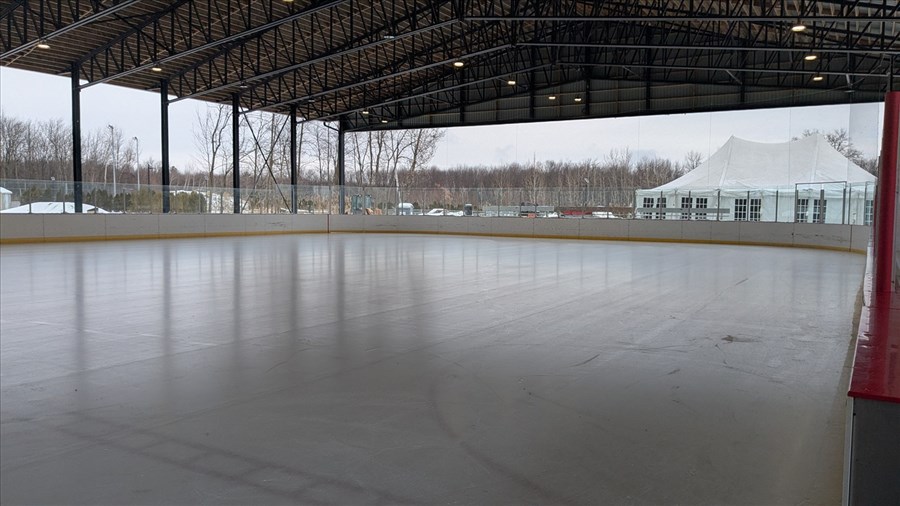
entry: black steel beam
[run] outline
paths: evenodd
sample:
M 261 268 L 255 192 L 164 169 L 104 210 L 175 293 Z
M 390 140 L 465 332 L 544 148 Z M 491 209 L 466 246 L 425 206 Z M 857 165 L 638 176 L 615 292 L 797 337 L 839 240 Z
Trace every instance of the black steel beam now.
M 297 214 L 297 160 L 297 109 L 296 105 L 292 105 L 290 109 L 290 174 L 291 196 L 291 214 Z
M 608 50 L 623 49 L 703 51 L 722 51 L 762 53 L 773 52 L 802 53 L 800 54 L 815 53 L 820 55 L 832 53 L 839 54 L 855 54 L 872 56 L 879 55 L 896 55 L 899 49 L 889 48 L 883 49 L 869 48 L 817 47 L 808 47 L 748 46 L 675 45 L 667 44 L 623 43 L 591 43 L 569 42 L 541 42 L 522 42 L 517 45 L 524 47 L 552 47 L 556 48 L 579 49 L 591 48 Z
M 12 15 L 12 13 L 25 4 L 27 0 L 15 0 L 10 2 L 4 6 L 0 10 L 0 21 L 5 20 Z
M 434 84 L 432 88 L 379 101 L 370 106 L 360 107 L 347 111 L 350 113 L 357 113 L 365 109 L 370 109 L 388 106 L 443 93 L 449 96 L 456 90 L 466 87 L 487 83 L 496 84 L 497 79 L 494 77 L 486 77 L 475 80 L 473 80 L 460 84 L 444 85 L 440 83 Z M 528 72 L 541 70 L 552 65 L 550 64 L 544 64 L 534 67 L 521 69 L 521 72 Z M 395 122 L 390 122 L 387 124 L 382 124 L 381 127 L 386 128 L 393 128 L 401 125 Z M 453 104 L 452 108 L 458 107 L 459 103 L 453 103 L 451 99 L 442 99 L 435 102 L 449 103 Z M 329 120 L 339 115 L 334 114 L 317 118 L 317 120 Z M 368 128 L 355 128 L 352 130 L 365 130 Z M 407 115 L 407 117 L 420 116 L 418 115 Z M 382 128 L 372 128 L 373 130 Z
M 299 65 L 286 75 L 280 74 L 244 92 L 256 110 L 303 101 L 319 96 L 335 82 L 353 87 L 379 82 L 404 73 L 420 71 L 442 65 L 449 65 L 454 59 L 472 57 L 484 52 L 490 52 L 503 49 L 508 45 L 494 43 L 504 33 L 496 27 L 467 27 L 448 22 L 444 22 L 431 28 L 425 33 L 410 34 L 408 44 L 412 48 L 382 47 L 374 45 L 351 60 L 342 55 L 317 59 L 317 66 Z
M 421 97 L 438 97 L 438 99 L 419 105 L 406 107 L 406 118 L 415 118 L 426 117 L 433 114 L 447 114 L 457 110 L 458 104 L 451 103 L 454 96 L 453 91 L 461 85 L 455 84 L 450 85 L 434 83 L 432 88 L 418 92 L 389 99 L 374 106 L 370 105 L 368 109 L 377 110 L 378 105 L 391 105 L 401 102 L 412 102 Z M 802 91 L 811 96 L 820 96 L 832 92 L 829 99 L 821 103 L 844 103 L 848 100 L 833 101 L 835 97 L 846 98 L 850 96 L 840 91 L 834 92 L 834 85 L 828 86 L 813 83 L 808 77 L 804 80 L 802 88 L 794 88 L 794 94 Z M 542 84 L 536 83 L 528 89 L 529 96 L 536 91 L 540 91 L 540 87 L 553 89 L 557 85 L 569 85 L 579 81 L 576 73 L 571 72 L 569 77 L 552 77 Z M 397 123 L 383 125 L 356 120 L 351 127 L 352 131 L 386 129 L 404 126 Z M 496 79 L 483 78 L 465 83 L 466 86 L 487 86 L 498 90 Z M 521 113 L 516 121 L 536 120 L 530 101 L 529 107 L 522 107 L 518 109 Z M 636 74 L 633 78 L 625 81 L 632 85 L 630 89 L 643 89 L 646 84 L 643 74 Z M 668 85 L 677 86 L 696 83 L 689 81 L 679 82 L 674 80 L 670 82 L 653 82 L 654 88 Z M 784 87 L 772 85 L 768 86 L 754 86 L 753 92 L 767 91 L 776 92 Z M 622 81 L 622 78 L 608 72 L 604 75 L 596 75 L 595 80 Z M 869 87 L 872 92 L 866 92 L 864 101 L 877 100 L 881 92 Z M 763 107 L 761 103 L 743 104 L 736 102 L 733 108 L 744 109 Z M 579 70 L 583 65 L 574 64 L 554 65 L 560 73 L 563 67 Z M 706 108 L 694 105 L 700 110 L 727 110 L 724 106 L 720 107 Z M 881 88 L 885 88 L 886 75 L 876 75 L 882 84 Z M 605 117 L 610 115 L 598 110 L 592 117 Z M 459 125 L 459 122 L 452 120 L 440 125 L 445 126 Z M 489 102 L 506 97 L 498 92 Z M 661 107 L 660 111 L 671 112 L 686 112 L 683 110 L 671 111 L 666 107 Z M 816 102 L 805 99 L 801 102 L 808 105 Z M 581 116 L 572 115 L 565 119 L 574 119 Z M 410 122 L 413 128 L 422 123 Z M 504 110 L 511 112 L 515 110 L 505 106 Z M 738 90 L 732 83 L 727 86 Z M 442 103 L 448 104 L 441 107 L 435 106 Z M 862 96 L 860 91 L 853 95 Z M 502 123 L 499 121 L 491 121 L 490 123 Z M 726 86 L 720 82 L 717 86 Z M 734 81 L 729 79 L 729 84 Z M 521 92 L 516 96 L 522 96 Z
M 232 155 L 233 169 L 233 210 L 234 214 L 241 214 L 240 177 L 240 100 L 238 94 L 232 94 Z
M 83 67 L 87 67 L 86 74 L 89 82 L 95 80 L 94 72 L 95 68 L 102 73 L 101 78 L 109 72 L 111 66 L 114 72 L 128 65 L 131 69 L 142 64 L 144 59 L 151 56 L 155 56 L 163 36 L 162 22 L 165 18 L 176 19 L 175 13 L 185 5 L 190 5 L 190 0 L 174 0 L 165 9 L 150 16 L 123 32 L 116 34 L 114 38 L 106 43 L 94 48 L 82 57 L 79 62 Z M 131 61 L 126 63 L 126 55 Z M 148 53 L 152 48 L 153 54 Z
M 29 40 L 22 40 L 20 45 L 7 48 L 0 56 L 0 61 L 8 59 L 15 55 L 34 48 L 38 43 L 47 42 L 64 34 L 93 23 L 112 15 L 137 3 L 140 0 L 112 0 L 110 7 L 104 7 L 103 2 L 95 1 L 89 2 L 92 12 L 88 15 L 81 18 L 77 3 L 63 2 L 57 4 L 58 9 L 62 9 L 62 4 L 66 4 L 71 9 L 70 16 L 73 21 L 65 25 L 58 25 L 52 21 L 55 16 L 41 16 L 33 11 L 30 6 L 33 2 L 24 1 L 19 3 L 22 8 L 30 11 L 38 26 L 34 28 L 34 37 Z M 41 0 L 42 8 L 45 1 Z M 45 30 L 49 25 L 50 31 Z M 49 5 L 54 2 L 45 2 Z M 12 10 L 8 15 L 13 15 Z
M 79 80 L 80 70 L 78 64 L 73 64 L 71 71 L 72 128 L 73 175 L 74 189 L 74 201 L 75 213 L 82 213 L 83 209 L 83 188 L 81 132 L 80 95 Z
M 346 183 L 345 170 L 345 138 L 346 130 L 344 118 L 339 118 L 337 135 L 338 139 L 337 152 L 337 165 L 336 169 L 337 183 L 339 190 L 339 198 L 338 202 L 339 210 L 339 214 L 346 214 L 345 203 L 345 187 Z
M 724 14 L 695 15 L 674 13 L 667 15 L 641 15 L 581 16 L 520 16 L 516 15 L 484 16 L 466 16 L 464 21 L 473 22 L 577 22 L 600 23 L 667 23 L 690 22 L 728 22 L 779 23 L 785 27 L 797 20 L 793 16 L 775 15 L 760 16 Z M 887 23 L 895 21 L 881 16 L 873 16 L 869 15 L 851 16 L 803 15 L 802 20 L 807 23 L 845 23 L 856 22 Z
M 80 77 L 96 83 L 107 81 L 143 89 L 154 87 L 162 75 L 175 99 L 197 98 L 226 103 L 237 97 L 244 109 L 291 113 L 306 119 L 342 118 L 343 131 L 403 127 L 423 117 L 451 123 L 461 120 L 480 122 L 487 116 L 474 105 L 487 103 L 511 112 L 525 105 L 505 98 L 530 96 L 527 119 L 546 119 L 545 103 L 535 90 L 558 91 L 561 87 L 586 93 L 580 106 L 551 116 L 606 114 L 609 101 L 599 80 L 641 81 L 644 105 L 668 110 L 666 85 L 679 97 L 678 85 L 698 85 L 692 96 L 716 95 L 715 87 L 739 83 L 745 101 L 759 100 L 752 90 L 793 90 L 802 95 L 819 91 L 831 101 L 845 102 L 844 97 L 828 91 L 853 86 L 858 98 L 893 87 L 891 60 L 900 54 L 899 1 L 814 2 L 738 0 L 730 3 L 716 0 L 627 1 L 533 0 L 307 0 L 288 5 L 284 0 L 258 0 L 248 4 L 230 0 L 175 0 L 170 3 L 150 3 L 108 16 L 110 23 L 70 28 L 58 40 L 74 42 L 66 59 L 53 52 L 20 51 L 11 66 L 46 72 L 68 68 L 72 60 L 80 63 Z M 127 3 L 121 0 L 29 0 L 0 6 L 0 49 L 8 49 L 70 24 L 69 11 L 88 13 Z M 796 34 L 789 27 L 799 19 L 810 29 Z M 467 57 L 463 72 L 449 65 L 457 57 Z M 162 65 L 164 74 L 139 72 L 153 65 Z M 810 63 L 801 56 L 814 50 L 820 58 Z M 505 77 L 516 75 L 518 87 L 505 86 Z M 369 116 L 352 114 L 368 108 Z M 826 80 L 811 82 L 816 73 Z
M 265 110 L 316 99 L 355 88 L 387 81 L 441 67 L 450 68 L 454 60 L 461 59 L 468 59 L 508 50 L 510 46 L 504 45 L 448 59 L 420 65 L 400 71 L 384 74 L 378 71 L 369 76 L 364 77 L 348 78 L 350 80 L 334 87 L 320 90 L 315 92 L 308 92 L 308 90 L 284 89 L 292 97 L 276 102 L 277 98 L 270 103 L 262 101 L 271 94 L 262 95 L 259 99 L 261 105 L 251 109 L 252 111 Z M 302 93 L 307 90 L 307 94 Z
M 443 20 L 431 14 L 425 26 L 418 26 L 422 21 L 415 18 L 428 16 L 433 9 L 427 5 L 425 7 L 370 27 L 361 35 L 347 41 L 336 41 L 331 38 L 326 39 L 326 47 L 309 51 L 301 57 L 289 53 L 284 55 L 285 65 L 270 69 L 257 68 L 253 59 L 244 59 L 243 46 L 237 44 L 226 47 L 212 55 L 178 72 L 172 78 L 184 86 L 177 99 L 196 98 L 240 86 L 256 86 L 295 71 L 331 60 L 344 58 L 385 45 L 396 45 L 404 40 L 424 35 L 432 31 L 460 22 L 456 19 Z M 392 35 L 384 35 L 399 23 L 409 23 L 419 28 Z M 273 41 L 260 47 L 268 52 L 278 52 L 282 49 Z M 291 32 L 291 46 L 298 46 L 297 37 L 303 35 Z M 224 70 L 229 68 L 241 74 L 234 77 Z
M 170 213 L 170 195 L 169 191 L 170 181 L 169 142 L 168 100 L 168 81 L 163 79 L 160 83 L 160 101 L 161 105 L 160 114 L 161 136 L 161 175 L 162 197 L 162 213 Z
M 149 54 L 141 55 L 139 51 L 132 51 L 132 45 L 138 49 L 142 46 L 140 41 L 131 41 L 127 38 L 111 43 L 85 58 L 85 63 L 97 63 L 104 62 L 108 65 L 97 65 L 101 69 L 108 69 L 111 61 L 114 65 L 113 72 L 104 72 L 101 77 L 91 79 L 84 87 L 104 83 L 158 66 L 162 66 L 180 59 L 234 42 L 243 43 L 244 39 L 248 39 L 282 25 L 342 3 L 347 0 L 332 0 L 332 1 L 314 4 L 307 8 L 284 17 L 273 20 L 258 26 L 247 26 L 241 30 L 216 40 L 212 40 L 180 50 L 170 43 L 171 47 L 166 48 L 167 55 L 162 57 L 154 57 L 148 60 Z M 142 28 L 153 27 L 155 35 L 150 41 L 144 42 L 145 46 L 156 46 L 160 43 L 155 34 L 160 28 L 159 23 L 163 16 L 146 25 Z M 185 20 L 183 16 L 170 15 L 170 23 L 191 24 L 192 15 L 189 11 Z M 143 34 L 142 30 L 136 30 L 131 34 L 139 37 Z M 131 61 L 120 60 L 119 54 L 126 55 Z M 176 13 L 175 8 L 166 13 Z M 190 28 L 183 28 L 182 31 L 190 31 Z M 188 42 L 182 39 L 182 43 Z
M 685 21 L 720 20 L 752 20 L 760 22 L 789 21 L 801 20 L 805 22 L 841 20 L 865 20 L 873 16 L 871 10 L 883 15 L 890 6 L 885 2 L 868 2 L 824 1 L 810 2 L 782 1 L 761 2 L 750 0 L 743 0 L 727 2 L 692 0 L 671 0 L 647 2 L 623 1 L 585 2 L 566 1 L 470 2 L 464 14 L 465 19 L 493 20 L 500 19 L 523 22 L 544 19 L 555 21 L 564 21 L 588 19 L 602 21 L 621 21 L 636 22 L 657 19 L 664 21 L 668 18 Z M 826 14 L 837 11 L 841 14 Z

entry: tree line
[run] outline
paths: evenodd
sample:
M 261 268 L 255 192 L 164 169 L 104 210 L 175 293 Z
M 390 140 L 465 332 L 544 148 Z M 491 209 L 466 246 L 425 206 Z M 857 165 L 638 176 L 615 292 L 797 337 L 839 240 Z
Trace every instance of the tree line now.
M 420 188 L 454 191 L 461 189 L 517 188 L 532 192 L 537 198 L 538 190 L 550 188 L 575 192 L 589 187 L 623 191 L 622 200 L 628 200 L 628 189 L 655 187 L 676 178 L 699 165 L 704 157 L 691 150 L 680 161 L 661 158 L 637 158 L 627 149 L 614 150 L 592 159 L 577 161 L 538 161 L 439 169 L 430 163 L 446 131 L 439 129 L 400 130 L 348 133 L 345 137 L 345 179 L 349 186 L 394 188 L 398 191 Z M 5 115 L 0 110 L 0 179 L 71 180 L 71 127 L 61 120 L 25 120 Z M 282 188 L 290 183 L 290 125 L 287 116 L 263 113 L 241 115 L 239 151 L 242 188 L 277 194 L 286 205 L 289 198 Z M 170 168 L 170 184 L 174 189 L 227 188 L 232 184 L 231 108 L 223 105 L 209 105 L 195 117 L 193 128 L 194 157 L 187 168 Z M 161 181 L 160 161 L 141 155 L 139 142 L 117 126 L 112 126 L 82 133 L 82 168 L 84 182 L 159 185 Z M 334 185 L 337 159 L 337 131 L 332 124 L 311 121 L 298 123 L 298 185 Z M 824 134 L 832 146 L 863 168 L 874 172 L 877 159 L 865 157 L 853 144 L 845 129 L 837 129 Z M 821 132 L 808 130 L 803 137 Z
M 539 187 L 579 188 L 586 177 L 595 185 L 626 187 L 658 184 L 700 164 L 700 154 L 689 152 L 684 161 L 674 162 L 662 159 L 636 161 L 628 150 L 614 151 L 599 159 L 574 162 L 536 161 L 525 164 L 512 163 L 493 166 L 463 166 L 450 169 L 439 169 L 430 164 L 445 131 L 440 129 L 419 129 L 348 133 L 345 138 L 345 168 L 347 184 L 360 187 L 442 188 Z M 71 180 L 71 127 L 60 119 L 32 120 L 11 117 L 0 112 L 0 179 Z M 141 155 L 139 142 L 118 126 L 82 131 L 82 169 L 84 182 L 106 183 L 159 185 L 161 181 L 159 160 Z M 290 146 L 288 117 L 263 113 L 242 115 L 240 141 L 241 187 L 272 189 L 290 183 Z M 194 158 L 187 168 L 170 168 L 170 184 L 176 188 L 213 187 L 231 187 L 232 180 L 231 112 L 229 106 L 213 105 L 197 115 L 193 130 Z M 319 122 L 301 122 L 298 126 L 298 178 L 301 185 L 334 185 L 337 159 L 337 133 L 333 125 Z

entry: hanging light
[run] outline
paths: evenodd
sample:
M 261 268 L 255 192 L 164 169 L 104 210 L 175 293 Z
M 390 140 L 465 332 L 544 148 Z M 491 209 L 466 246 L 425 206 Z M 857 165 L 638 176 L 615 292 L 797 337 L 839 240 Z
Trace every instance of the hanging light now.
M 45 50 L 50 49 L 51 46 L 44 40 L 40 40 L 36 46 L 38 49 Z
M 550 95 L 549 94 L 548 99 L 552 101 L 557 99 L 557 96 L 553 95 Z
M 453 62 L 453 66 L 457 68 L 461 68 L 464 67 L 465 63 L 462 61 L 461 61 L 458 60 Z
M 512 86 L 514 86 L 518 83 L 515 80 L 511 79 L 509 80 L 507 80 L 507 85 Z
M 362 113 L 360 114 L 364 115 L 368 115 L 370 114 L 368 110 L 364 110 L 360 112 Z
M 798 21 L 791 26 L 791 31 L 797 33 L 803 32 L 808 28 L 802 22 Z
M 819 57 L 815 54 L 813 54 L 812 53 L 804 56 L 804 60 L 809 61 L 813 61 L 817 59 Z
M 824 80 L 824 76 L 817 74 L 812 77 L 812 80 L 816 82 L 819 82 Z
M 150 70 L 153 72 L 162 72 L 163 69 L 157 65 L 155 65 L 150 68 Z
M 574 100 L 576 102 L 581 102 L 582 100 L 582 98 L 580 97 L 575 97 Z
M 388 123 L 388 120 L 386 119 L 381 119 L 381 123 L 384 124 Z

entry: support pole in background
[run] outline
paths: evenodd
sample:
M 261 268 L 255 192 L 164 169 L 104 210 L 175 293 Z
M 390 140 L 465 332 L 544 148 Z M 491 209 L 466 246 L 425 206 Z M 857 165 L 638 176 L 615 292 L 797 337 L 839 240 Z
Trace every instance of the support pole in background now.
M 297 105 L 293 103 L 290 107 L 290 173 L 291 195 L 291 204 L 290 213 L 297 214 L 298 203 L 297 188 L 297 122 L 296 118 L 297 114 Z
M 240 102 L 238 94 L 232 94 L 232 133 L 233 185 L 233 211 L 236 215 L 241 213 L 240 180 Z
M 345 186 L 346 182 L 345 175 L 345 123 L 342 117 L 338 122 L 338 134 L 337 159 L 337 165 L 336 169 L 337 175 L 337 183 L 339 187 L 339 214 L 346 214 L 345 209 Z
M 81 136 L 80 97 L 80 85 L 79 81 L 80 73 L 80 66 L 74 63 L 71 70 L 72 102 L 72 135 L 73 171 L 74 193 L 74 209 L 75 213 L 83 213 L 83 201 Z
M 874 268 L 873 288 L 875 293 L 892 292 L 894 254 L 894 237 L 896 214 L 898 151 L 900 147 L 900 90 L 886 93 L 881 162 L 875 196 L 875 214 L 873 238 Z
M 168 81 L 163 79 L 160 83 L 161 113 L 161 174 L 162 196 L 162 213 L 170 213 L 170 197 L 169 193 L 170 177 L 169 146 L 168 99 Z

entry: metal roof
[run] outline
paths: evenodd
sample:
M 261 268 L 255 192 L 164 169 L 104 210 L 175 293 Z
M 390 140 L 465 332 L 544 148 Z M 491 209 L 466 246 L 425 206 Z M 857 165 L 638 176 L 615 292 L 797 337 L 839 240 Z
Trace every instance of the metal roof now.
M 300 118 L 342 120 L 347 130 L 505 123 L 714 110 L 881 101 L 886 90 L 896 87 L 900 29 L 897 1 L 776 1 L 642 0 L 632 1 L 448 0 L 336 0 L 321 2 L 273 0 L 93 0 L 17 0 L 0 7 L 0 61 L 5 66 L 65 76 L 77 67 L 83 88 L 103 83 L 156 91 L 166 79 L 172 102 L 190 98 L 230 104 L 235 93 L 244 109 L 288 113 L 295 104 Z M 807 26 L 803 32 L 790 29 L 797 22 Z

